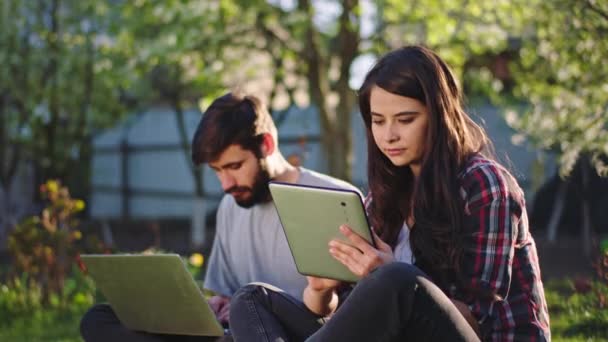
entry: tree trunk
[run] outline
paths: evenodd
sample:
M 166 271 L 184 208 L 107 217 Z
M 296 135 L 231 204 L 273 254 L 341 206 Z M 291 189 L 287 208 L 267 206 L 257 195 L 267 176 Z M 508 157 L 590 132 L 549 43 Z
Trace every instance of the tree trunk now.
M 359 17 L 356 10 L 359 4 L 356 0 L 342 0 L 342 13 L 339 19 L 340 23 L 337 49 L 325 56 L 322 52 L 319 33 L 312 22 L 313 14 L 312 6 L 308 0 L 299 0 L 299 9 L 308 14 L 308 25 L 304 50 L 304 55 L 307 62 L 307 80 L 312 103 L 316 105 L 320 121 L 321 131 L 321 142 L 325 157 L 328 174 L 348 181 L 352 180 L 352 151 L 351 112 L 354 97 L 348 83 L 350 75 L 350 67 L 357 54 L 359 46 Z M 334 57 L 339 63 L 339 77 L 334 87 L 330 87 L 331 80 L 329 78 L 330 62 Z M 338 95 L 339 101 L 337 108 L 329 108 L 328 99 L 333 90 Z M 355 23 L 352 18 L 356 18 Z
M 203 197 L 204 195 L 203 172 L 203 168 L 197 168 L 193 165 L 191 161 L 190 152 L 191 146 L 187 135 L 183 109 L 178 98 L 172 100 L 172 104 L 174 111 L 176 115 L 176 122 L 178 130 L 180 141 L 186 164 L 190 170 L 192 175 L 195 186 L 195 195 L 198 197 Z
M 592 233 L 589 198 L 590 193 L 589 188 L 590 169 L 589 158 L 581 158 L 582 190 L 582 204 L 581 208 L 582 220 L 582 248 L 585 256 L 589 258 L 591 257 L 591 237 Z
M 182 149 L 187 167 L 190 169 L 195 187 L 195 196 L 192 201 L 192 210 L 190 234 L 190 240 L 191 247 L 196 249 L 202 247 L 206 242 L 206 205 L 204 195 L 203 168 L 196 168 L 191 161 L 190 155 L 191 146 L 187 135 L 184 114 L 179 98 L 174 98 L 172 104 L 176 117 L 176 121 Z
M 567 180 L 560 183 L 554 202 L 553 208 L 547 228 L 547 238 L 548 242 L 553 243 L 556 241 L 558 228 L 561 220 L 566 199 L 568 186 L 568 182 Z
M 51 26 L 47 42 L 49 45 L 49 63 L 46 70 L 49 81 L 49 103 L 48 108 L 50 116 L 50 120 L 46 127 L 47 133 L 46 158 L 48 158 L 48 163 L 44 164 L 43 175 L 44 178 L 55 178 L 61 173 L 57 170 L 58 164 L 58 156 L 56 135 L 59 124 L 60 117 L 60 109 L 58 69 L 59 47 L 59 20 L 58 16 L 59 8 L 59 0 L 53 0 L 51 6 L 50 12 Z
M 353 144 L 352 143 L 352 111 L 355 100 L 354 93 L 349 84 L 350 78 L 350 69 L 353 62 L 358 53 L 360 40 L 359 31 L 359 27 L 360 18 L 358 12 L 359 0 L 342 0 L 342 13 L 339 18 L 338 49 L 334 51 L 334 54 L 340 62 L 339 69 L 339 77 L 333 90 L 337 93 L 339 100 L 336 111 L 337 119 L 333 122 L 335 130 L 336 140 L 333 145 L 335 149 L 331 160 L 330 173 L 339 178 L 348 181 L 352 181 Z

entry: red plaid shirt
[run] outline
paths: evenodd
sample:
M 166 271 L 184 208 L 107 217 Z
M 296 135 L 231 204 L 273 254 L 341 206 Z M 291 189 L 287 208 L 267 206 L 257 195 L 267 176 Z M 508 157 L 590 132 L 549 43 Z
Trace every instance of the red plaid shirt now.
M 496 163 L 480 157 L 474 157 L 467 164 L 460 176 L 461 182 L 460 192 L 465 204 L 464 228 L 466 233 L 462 269 L 466 288 L 481 291 L 489 291 L 496 294 L 496 298 L 484 300 L 477 298 L 465 299 L 474 316 L 478 319 L 485 340 L 500 341 L 550 341 L 549 318 L 544 293 L 535 243 L 529 231 L 524 195 L 514 178 L 502 167 Z
M 459 176 L 461 182 L 460 193 L 465 204 L 465 215 L 463 219 L 465 233 L 463 258 L 461 268 L 464 289 L 453 286 L 448 296 L 464 301 L 478 321 L 484 341 L 550 341 L 549 318 L 544 293 L 535 243 L 529 231 L 524 195 L 514 178 L 503 167 L 492 161 L 477 156 L 470 159 Z M 483 299 L 465 295 L 471 292 L 496 294 L 495 299 Z M 367 209 L 373 199 L 371 192 L 364 201 Z

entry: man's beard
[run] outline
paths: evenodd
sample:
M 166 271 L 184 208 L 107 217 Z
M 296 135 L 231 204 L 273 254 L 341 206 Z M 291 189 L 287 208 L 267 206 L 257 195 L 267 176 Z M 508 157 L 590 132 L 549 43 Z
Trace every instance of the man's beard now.
M 235 186 L 225 191 L 226 193 L 231 194 L 239 206 L 245 208 L 250 208 L 257 204 L 269 202 L 272 198 L 269 189 L 268 184 L 271 179 L 263 160 L 260 160 L 260 169 L 253 183 L 252 187 L 244 186 Z M 246 199 L 239 199 L 233 195 L 234 191 L 242 193 L 248 192 L 252 195 Z

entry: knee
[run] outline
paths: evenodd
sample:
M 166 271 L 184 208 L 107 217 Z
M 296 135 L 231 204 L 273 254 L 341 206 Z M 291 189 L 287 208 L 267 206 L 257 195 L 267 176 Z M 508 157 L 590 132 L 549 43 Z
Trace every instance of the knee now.
M 230 304 L 231 310 L 247 303 L 254 302 L 259 302 L 264 300 L 267 296 L 270 289 L 265 286 L 261 284 L 249 284 L 242 287 L 232 296 Z
M 85 313 L 81 319 L 79 327 L 82 338 L 86 341 L 93 341 L 98 334 L 98 330 L 102 324 L 101 323 L 110 315 L 116 316 L 109 305 L 105 304 L 97 304 L 92 307 Z
M 369 275 L 370 280 L 379 283 L 384 288 L 390 291 L 391 289 L 398 290 L 407 287 L 415 288 L 418 283 L 420 278 L 427 276 L 418 268 L 410 264 L 398 262 L 394 262 L 381 266 Z

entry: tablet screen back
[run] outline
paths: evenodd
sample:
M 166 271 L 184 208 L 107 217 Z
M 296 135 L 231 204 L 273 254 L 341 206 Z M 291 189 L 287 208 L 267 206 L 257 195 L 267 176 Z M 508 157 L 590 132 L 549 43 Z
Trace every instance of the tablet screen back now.
M 178 254 L 156 254 L 152 255 L 130 254 L 116 255 L 81 255 L 81 259 L 85 263 L 88 273 L 94 280 L 98 289 L 103 293 L 120 320 L 126 327 L 132 330 L 169 334 L 216 336 L 223 336 L 223 329 L 217 320 L 198 286 Z
M 372 241 L 368 222 L 360 195 L 356 192 L 348 190 L 323 188 L 275 182 L 269 182 L 271 194 L 298 270 L 302 274 L 335 279 L 351 282 L 357 282 L 359 278 L 338 261 L 330 255 L 328 244 L 331 239 L 338 239 L 348 242 L 346 237 L 340 233 L 339 226 L 346 223 L 358 234 L 368 241 Z

